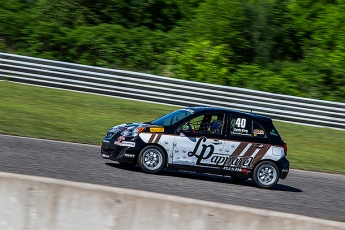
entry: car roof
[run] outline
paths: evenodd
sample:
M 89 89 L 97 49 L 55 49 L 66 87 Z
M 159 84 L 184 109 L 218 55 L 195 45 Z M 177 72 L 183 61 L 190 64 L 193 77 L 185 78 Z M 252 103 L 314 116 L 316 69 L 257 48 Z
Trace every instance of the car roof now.
M 261 120 L 268 121 L 272 120 L 271 119 L 270 117 L 260 115 L 250 112 L 246 112 L 232 109 L 219 107 L 203 106 L 197 106 L 193 107 L 186 107 L 182 109 L 188 109 L 192 110 L 196 112 L 201 112 L 205 111 L 214 112 L 229 112 L 234 113 L 240 115 L 245 115 L 255 117 Z

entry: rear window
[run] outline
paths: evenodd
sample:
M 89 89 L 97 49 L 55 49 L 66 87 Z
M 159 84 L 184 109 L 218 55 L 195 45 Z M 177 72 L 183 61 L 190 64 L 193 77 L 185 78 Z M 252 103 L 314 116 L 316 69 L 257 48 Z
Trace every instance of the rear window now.
M 272 121 L 271 120 L 272 128 L 269 130 L 270 136 L 276 137 L 280 137 L 280 135 L 278 131 L 274 125 Z
M 266 133 L 266 132 L 263 126 L 262 125 L 255 121 L 253 123 L 253 129 L 252 136 L 255 137 L 259 137 L 263 138 L 267 136 Z

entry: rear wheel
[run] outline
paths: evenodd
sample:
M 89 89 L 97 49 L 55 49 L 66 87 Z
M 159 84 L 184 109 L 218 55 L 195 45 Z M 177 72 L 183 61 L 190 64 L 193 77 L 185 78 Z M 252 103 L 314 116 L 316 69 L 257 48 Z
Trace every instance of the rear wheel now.
M 140 170 L 144 172 L 153 174 L 159 172 L 164 168 L 166 159 L 165 155 L 161 148 L 151 145 L 142 149 L 138 156 L 137 160 L 137 164 Z
M 261 161 L 255 168 L 253 172 L 252 177 L 253 182 L 257 187 L 264 188 L 271 188 L 276 185 L 279 179 L 280 175 L 279 169 L 278 168 L 275 163 L 274 163 L 270 161 Z

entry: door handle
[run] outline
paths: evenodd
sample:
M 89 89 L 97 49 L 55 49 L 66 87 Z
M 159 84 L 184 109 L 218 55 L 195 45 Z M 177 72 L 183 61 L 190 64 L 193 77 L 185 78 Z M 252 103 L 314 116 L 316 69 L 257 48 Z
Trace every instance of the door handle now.
M 222 143 L 218 140 L 214 140 L 212 141 L 211 142 L 211 143 L 217 145 Z
M 261 144 L 254 144 L 254 147 L 259 148 L 263 148 L 265 146 Z

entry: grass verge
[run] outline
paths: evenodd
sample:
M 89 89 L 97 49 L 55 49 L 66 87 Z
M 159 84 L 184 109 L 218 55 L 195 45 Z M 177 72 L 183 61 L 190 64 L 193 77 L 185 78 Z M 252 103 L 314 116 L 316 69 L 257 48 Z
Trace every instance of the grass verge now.
M 39 87 L 24 85 L 0 80 L 0 133 L 5 134 L 51 139 L 82 143 L 99 144 L 101 140 L 109 128 L 117 124 L 128 122 L 149 121 L 174 110 L 178 107 L 115 98 Z M 274 123 L 288 146 L 288 158 L 291 163 L 291 167 L 300 169 L 345 174 L 345 131 L 326 128 L 313 127 L 275 121 Z

